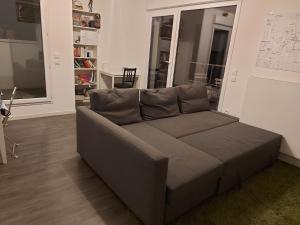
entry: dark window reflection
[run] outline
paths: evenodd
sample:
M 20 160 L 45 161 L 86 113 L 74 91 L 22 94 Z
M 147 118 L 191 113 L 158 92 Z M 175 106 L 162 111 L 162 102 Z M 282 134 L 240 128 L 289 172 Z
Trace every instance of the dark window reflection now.
M 46 97 L 46 93 L 45 72 L 42 33 L 41 19 L 40 4 L 40 0 L 0 0 L 0 66 L 0 88 L 4 94 L 4 99 L 9 99 L 15 85 L 18 89 L 16 95 L 17 99 L 39 98 Z
M 181 18 L 177 51 L 174 76 L 173 85 L 175 86 L 183 84 L 200 82 L 201 83 L 205 83 L 208 89 L 208 95 L 213 109 L 217 109 L 224 76 L 225 68 L 232 29 L 234 22 L 236 6 L 230 6 L 226 7 L 204 9 L 185 11 L 181 12 Z

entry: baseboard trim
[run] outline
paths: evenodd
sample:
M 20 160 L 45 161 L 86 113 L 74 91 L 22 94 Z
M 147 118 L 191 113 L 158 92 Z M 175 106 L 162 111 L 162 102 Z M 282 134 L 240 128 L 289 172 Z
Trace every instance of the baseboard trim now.
M 295 158 L 291 156 L 281 153 L 279 155 L 279 160 L 283 161 L 287 163 L 295 166 L 300 168 L 300 159 Z
M 19 120 L 28 119 L 39 118 L 46 117 L 57 116 L 64 115 L 75 114 L 76 112 L 76 110 L 68 110 L 66 111 L 60 111 L 44 113 L 30 114 L 32 115 L 13 116 L 15 117 L 10 118 L 11 122 L 13 120 Z

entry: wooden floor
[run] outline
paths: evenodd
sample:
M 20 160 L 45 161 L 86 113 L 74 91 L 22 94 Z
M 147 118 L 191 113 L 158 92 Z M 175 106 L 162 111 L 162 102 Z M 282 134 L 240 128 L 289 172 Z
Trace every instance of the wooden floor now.
M 22 145 L 17 149 L 20 158 L 16 160 L 10 158 L 7 166 L 0 165 L 0 225 L 118 225 L 134 225 L 138 224 L 136 219 L 121 202 L 90 169 L 80 158 L 76 151 L 75 115 L 69 115 L 67 116 L 54 117 L 17 121 L 11 122 L 7 130 L 7 134 Z

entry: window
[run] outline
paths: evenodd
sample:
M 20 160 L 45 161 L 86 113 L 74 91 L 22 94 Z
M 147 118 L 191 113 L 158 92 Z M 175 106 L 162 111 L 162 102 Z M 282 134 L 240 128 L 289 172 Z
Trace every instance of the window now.
M 44 60 L 43 39 L 42 32 L 41 13 L 40 0 L 0 0 L 0 58 L 0 89 L 4 95 L 4 99 L 9 99 L 12 91 L 15 86 L 17 87 L 16 99 L 28 99 L 43 98 L 47 97 Z
M 218 107 L 225 70 L 227 58 L 235 16 L 236 6 L 225 6 L 227 7 L 210 8 L 191 10 L 182 11 L 179 32 L 177 51 L 173 84 L 175 86 L 183 84 L 196 83 L 203 83 L 207 86 L 209 99 L 212 107 L 216 110 Z

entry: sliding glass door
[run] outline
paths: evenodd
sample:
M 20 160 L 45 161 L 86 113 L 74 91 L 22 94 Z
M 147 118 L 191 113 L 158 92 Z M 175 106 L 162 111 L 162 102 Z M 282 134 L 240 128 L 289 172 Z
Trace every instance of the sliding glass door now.
M 156 15 L 152 17 L 151 26 L 151 35 L 150 54 L 149 58 L 148 79 L 148 85 L 147 83 L 148 88 L 163 88 L 168 86 L 171 70 L 171 56 L 173 53 L 172 49 L 174 50 L 174 27 L 176 19 L 174 15 L 164 15 L 162 16 Z
M 224 77 L 225 69 L 227 58 L 228 50 L 231 38 L 231 32 L 233 27 L 235 15 L 236 6 L 228 6 L 226 7 L 212 8 L 182 11 L 181 14 L 181 20 L 179 28 L 179 33 L 176 57 L 173 84 L 174 86 L 191 83 L 203 83 L 207 86 L 209 99 L 214 109 L 217 109 Z
M 193 9 L 193 7 L 184 8 L 180 8 L 172 15 L 152 16 L 151 43 L 151 47 L 149 61 L 148 88 L 159 88 L 175 86 L 192 83 L 203 83 L 207 86 L 209 99 L 213 108 L 217 109 L 220 97 L 221 89 L 223 84 L 226 64 L 236 12 L 236 4 L 222 7 L 207 7 Z
M 20 0 L 12 0 L 8 1 L 1 1 L 0 14 L 0 55 L 2 60 L 0 62 L 0 89 L 3 93 L 3 99 L 9 99 L 15 86 L 18 88 L 15 98 L 21 100 L 43 98 L 47 97 L 45 68 L 44 57 L 44 52 L 42 28 L 41 5 L 41 0 L 32 1 L 28 0 L 18 1 Z

